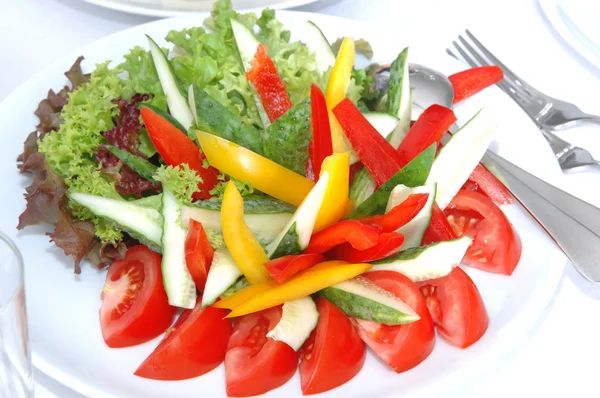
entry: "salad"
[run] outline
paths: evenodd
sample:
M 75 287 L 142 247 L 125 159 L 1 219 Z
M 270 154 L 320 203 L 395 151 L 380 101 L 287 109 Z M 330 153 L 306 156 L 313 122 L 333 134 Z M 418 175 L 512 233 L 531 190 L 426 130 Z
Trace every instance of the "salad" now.
M 399 374 L 423 363 L 435 347 L 436 333 L 450 344 L 465 349 L 478 341 L 487 330 L 488 316 L 477 287 L 459 264 L 510 276 L 521 255 L 520 239 L 499 206 L 513 203 L 509 191 L 479 162 L 493 137 L 493 126 L 483 109 L 451 135 L 448 130 L 457 120 L 451 108 L 433 104 L 412 122 L 407 48 L 388 66 L 354 67 L 357 50 L 369 55 L 369 44 L 346 36 L 332 44 L 314 23 L 306 22 L 303 42 L 294 42 L 270 9 L 260 15 L 235 13 L 229 0 L 218 0 L 204 26 L 169 32 L 166 38 L 173 48 L 161 48 L 148 36 L 148 48 L 134 47 L 120 64 L 98 63 L 90 75 L 82 72 L 80 57 L 66 75 L 72 84 L 55 93 L 52 89 L 36 110 L 40 123 L 28 137 L 18 162 L 21 171 L 34 174 L 18 228 L 45 222 L 56 226 L 49 238 L 73 258 L 77 274 L 84 259 L 107 271 L 99 314 L 104 343 L 113 348 L 135 346 L 166 334 L 134 374 L 139 377 L 168 381 L 199 377 L 224 363 L 227 396 L 256 396 L 281 386 L 299 369 L 303 395 L 328 391 L 350 381 L 363 368 L 367 347 Z M 457 103 L 503 78 L 499 67 L 482 67 L 450 75 Z M 375 81 L 380 70 L 390 71 L 385 90 Z

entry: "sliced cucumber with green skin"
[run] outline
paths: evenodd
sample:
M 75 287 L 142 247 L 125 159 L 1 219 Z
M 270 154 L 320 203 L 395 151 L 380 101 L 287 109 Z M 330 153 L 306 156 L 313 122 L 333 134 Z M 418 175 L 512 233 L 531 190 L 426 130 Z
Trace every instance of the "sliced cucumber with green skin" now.
M 146 160 L 136 156 L 124 150 L 112 146 L 106 145 L 106 149 L 107 149 L 127 166 L 137 173 L 142 177 L 156 184 L 154 177 L 158 168 L 158 167 Z
M 310 51 L 314 53 L 317 66 L 317 71 L 321 74 L 325 73 L 329 68 L 334 66 L 336 58 L 330 43 L 317 25 L 311 21 L 307 21 L 304 28 L 303 41 Z
M 386 212 L 388 212 L 393 208 L 407 199 L 411 194 L 429 194 L 426 204 L 413 219 L 397 230 L 397 232 L 402 233 L 405 238 L 404 242 L 401 248 L 402 250 L 420 246 L 424 233 L 429 225 L 431 219 L 432 211 L 435 200 L 437 184 L 412 188 L 400 184 L 394 188 L 390 196 L 387 207 Z
M 153 250 L 161 253 L 162 217 L 158 210 L 138 205 L 132 202 L 70 191 L 66 192 L 70 200 L 88 209 L 96 216 L 101 217 L 146 245 Z
M 403 168 L 379 188 L 353 211 L 348 218 L 350 219 L 373 215 L 384 214 L 386 209 L 390 194 L 395 187 L 400 184 L 411 187 L 423 186 L 428 177 L 431 166 L 433 163 L 436 149 L 434 143 L 430 147 L 417 156 Z
M 482 108 L 477 114 L 458 130 L 440 151 L 434 162 L 426 184 L 438 183 L 436 201 L 441 209 L 445 208 L 467 180 L 474 169 L 480 161 L 492 141 L 495 128 L 486 111 Z
M 242 276 L 232 285 L 224 292 L 223 292 L 219 298 L 224 299 L 250 286 L 251 285 L 249 281 L 243 276 Z
M 161 266 L 163 282 L 168 299 L 168 303 L 173 306 L 189 309 L 194 309 L 196 302 L 196 286 L 187 268 L 185 252 L 185 242 L 187 234 L 187 230 L 181 225 L 181 205 L 169 190 L 163 189 L 161 213 L 163 218 L 163 229 L 162 240 L 163 253 Z
M 251 31 L 242 24 L 234 19 L 231 19 L 231 23 L 232 29 L 238 50 L 245 72 L 248 72 L 251 68 L 251 62 L 255 54 L 260 43 L 259 42 Z M 270 120 L 265 110 L 260 98 L 253 87 L 252 88 L 259 116 L 264 128 L 268 127 L 270 124 Z
M 153 195 L 128 202 L 136 205 L 153 209 L 159 212 L 162 204 L 162 194 Z M 160 223 L 162 226 L 162 218 Z
M 266 245 L 274 240 L 286 226 L 292 217 L 294 211 L 294 207 L 272 198 L 260 198 L 252 199 L 246 198 L 244 201 L 244 218 L 246 223 L 261 244 Z M 211 244 L 218 247 L 222 246 L 222 240 L 221 215 L 220 211 L 221 205 L 220 201 L 207 200 L 209 201 L 198 201 L 191 205 L 186 205 L 182 206 L 182 214 L 181 216 L 183 225 L 188 225 L 190 218 L 202 223 Z
M 380 323 L 388 325 L 394 325 L 411 323 L 420 319 L 413 309 L 396 296 L 383 289 L 366 278 L 362 277 L 357 277 L 321 290 L 320 294 L 338 307 L 348 316 Z
M 402 251 L 395 255 L 390 257 L 372 262 L 373 266 L 368 272 L 379 271 L 385 270 L 398 272 L 406 276 L 414 282 L 418 282 L 443 277 L 447 275 L 460 263 L 472 241 L 472 237 L 464 236 L 453 240 L 434 243 L 427 246 L 417 247 Z
M 388 114 L 399 117 L 399 122 L 396 126 L 389 140 L 392 145 L 397 148 L 408 132 L 410 127 L 412 109 L 412 104 L 409 80 L 408 55 L 408 48 L 405 48 L 393 62 L 391 66 L 387 92 L 387 98 L 386 109 Z
M 194 110 L 193 114 L 195 119 L 197 128 L 205 132 L 213 134 L 242 146 L 252 151 L 262 155 L 262 141 L 260 132 L 256 129 L 248 125 L 224 106 L 203 90 L 192 84 L 188 90 L 188 98 L 190 103 Z
M 202 308 L 212 304 L 242 276 L 242 273 L 237 266 L 232 256 L 226 248 L 221 248 L 216 250 L 215 250 L 213 259 L 207 278 L 204 291 L 202 297 Z
M 363 166 L 355 175 L 351 184 L 350 189 L 349 197 L 353 202 L 356 208 L 370 196 L 375 192 L 376 185 L 373 179 L 367 170 Z M 374 128 L 382 135 L 388 137 L 389 140 L 395 127 L 398 123 L 399 120 L 395 117 L 382 112 L 369 112 L 364 114 L 365 117 Z
M 312 331 L 316 328 L 319 317 L 319 313 L 313 299 L 309 297 L 306 297 L 284 303 L 282 309 L 282 315 L 280 320 L 276 326 L 266 336 L 276 341 L 282 341 L 296 351 L 298 351 L 309 337 Z
M 267 255 L 272 259 L 291 254 L 296 254 L 301 252 L 306 249 L 310 240 L 317 217 L 325 196 L 329 179 L 329 174 L 326 170 L 320 177 L 318 181 L 300 205 L 286 226 L 282 229 L 280 233 L 272 242 L 267 245 Z
M 150 50 L 159 79 L 167 100 L 170 114 L 187 130 L 192 126 L 193 120 L 192 112 L 185 96 L 185 92 L 172 67 L 166 56 L 152 38 L 146 35 L 150 46 Z

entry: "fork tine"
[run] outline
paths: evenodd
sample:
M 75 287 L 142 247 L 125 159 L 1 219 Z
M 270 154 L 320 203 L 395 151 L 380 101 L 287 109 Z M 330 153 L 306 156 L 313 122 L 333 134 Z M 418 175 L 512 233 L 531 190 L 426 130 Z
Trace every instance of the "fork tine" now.
M 456 41 L 453 41 L 452 43 L 459 53 L 471 67 L 475 67 L 479 66 L 466 52 Z
M 470 52 L 472 56 L 474 56 L 477 60 L 482 66 L 488 66 L 489 62 L 482 57 L 460 34 L 458 37 L 459 40 L 466 49 L 466 50 Z
M 466 34 L 485 56 L 490 59 L 493 63 L 503 69 L 505 75 L 509 76 L 515 83 L 521 86 L 529 86 L 496 57 L 467 29 Z
M 457 55 L 455 55 L 448 47 L 446 50 L 447 54 L 454 58 L 458 60 L 459 59 Z

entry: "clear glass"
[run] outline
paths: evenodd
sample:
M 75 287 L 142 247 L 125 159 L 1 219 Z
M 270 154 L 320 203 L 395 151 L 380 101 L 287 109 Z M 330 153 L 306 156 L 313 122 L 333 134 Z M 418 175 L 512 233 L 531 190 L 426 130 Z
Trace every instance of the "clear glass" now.
M 33 383 L 31 359 L 28 335 L 22 257 L 14 243 L 4 234 L 0 231 L 0 398 L 12 398 L 33 397 Z

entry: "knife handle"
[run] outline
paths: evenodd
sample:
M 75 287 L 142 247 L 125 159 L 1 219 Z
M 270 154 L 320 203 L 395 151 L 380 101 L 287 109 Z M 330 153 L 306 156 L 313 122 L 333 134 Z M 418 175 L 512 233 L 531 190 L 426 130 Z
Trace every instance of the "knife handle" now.
M 510 191 L 523 206 L 541 225 L 567 256 L 581 275 L 588 280 L 594 282 L 600 282 L 600 209 L 540 179 L 499 156 L 488 150 L 484 156 L 483 162 L 493 167 L 506 182 Z

